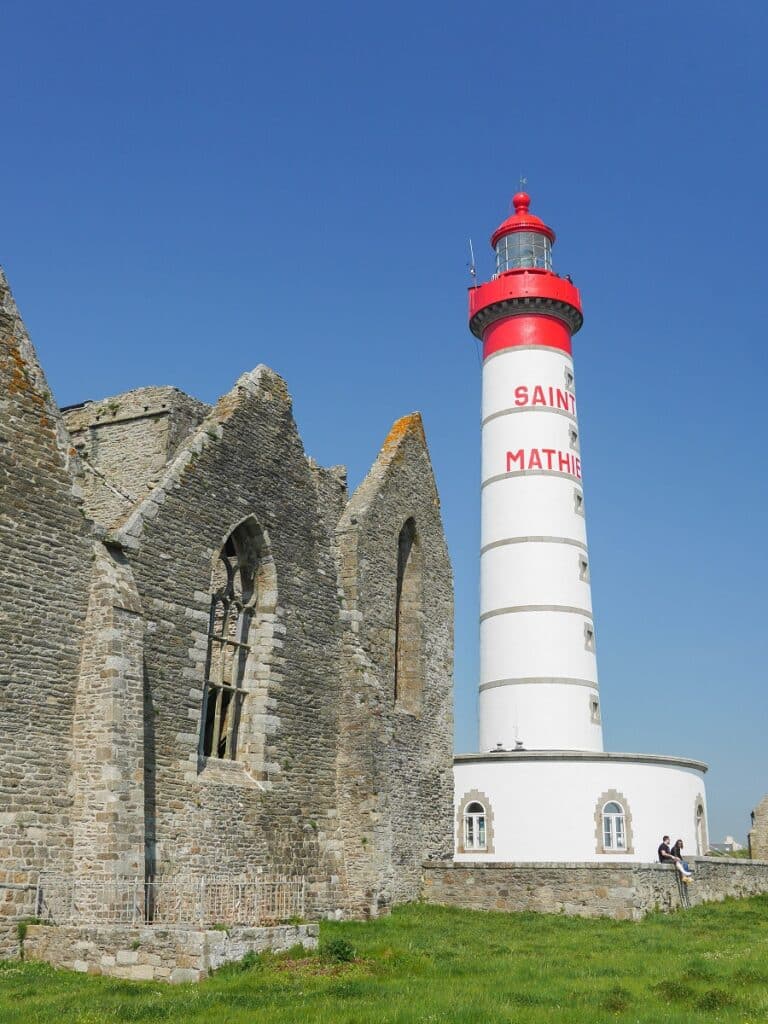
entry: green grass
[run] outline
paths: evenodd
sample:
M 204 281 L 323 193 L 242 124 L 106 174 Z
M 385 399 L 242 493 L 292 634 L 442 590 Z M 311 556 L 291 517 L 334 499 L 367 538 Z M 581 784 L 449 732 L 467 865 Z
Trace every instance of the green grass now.
M 176 986 L 87 977 L 32 963 L 0 962 L 0 1023 L 5 1024 L 111 1024 L 115 1022 L 176 1022 L 180 1024 L 314 1024 L 510 1024 L 630 1022 L 634 1024 L 688 1024 L 692 1022 L 754 1024 L 768 1020 L 768 896 L 701 907 L 671 916 L 653 915 L 639 924 L 528 914 L 481 913 L 418 905 L 400 908 L 389 917 L 370 923 L 323 923 L 320 941 L 338 950 L 349 944 L 357 954 L 352 962 L 304 956 L 297 948 L 285 956 L 251 957 L 247 966 L 229 965 L 203 984 Z

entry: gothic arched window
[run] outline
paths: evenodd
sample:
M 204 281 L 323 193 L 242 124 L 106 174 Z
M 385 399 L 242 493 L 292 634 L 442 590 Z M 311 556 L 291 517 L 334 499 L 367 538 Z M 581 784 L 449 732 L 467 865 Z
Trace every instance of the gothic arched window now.
M 394 692 L 396 704 L 405 710 L 415 714 L 420 710 L 424 682 L 422 554 L 414 519 L 410 517 L 402 527 L 398 540 L 397 579 L 395 617 L 395 675 Z
M 265 595 L 265 563 L 269 562 L 264 535 L 252 519 L 248 519 L 234 530 L 223 545 L 213 569 L 201 733 L 201 752 L 204 757 L 233 760 L 237 757 L 239 732 L 245 701 L 248 695 L 248 682 L 253 673 L 252 655 L 259 642 L 258 617 Z

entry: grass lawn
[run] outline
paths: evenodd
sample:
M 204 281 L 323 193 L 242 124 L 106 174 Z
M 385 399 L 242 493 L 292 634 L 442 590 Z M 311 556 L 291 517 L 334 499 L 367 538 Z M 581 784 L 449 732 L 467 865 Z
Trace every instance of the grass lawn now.
M 661 1024 L 768 1021 L 768 896 L 696 908 L 670 916 L 654 915 L 639 924 L 538 915 L 471 912 L 419 905 L 398 908 L 391 917 L 368 923 L 324 923 L 320 943 L 344 939 L 357 951 L 354 963 L 339 963 L 320 956 L 261 956 L 251 966 L 229 965 L 203 984 L 176 986 L 87 977 L 32 963 L 0 962 L 0 1023 L 5 1024 L 104 1024 L 114 1022 L 206 1022 L 210 1024 L 313 1024 L 444 1024 L 508 1024 L 634 1022 Z

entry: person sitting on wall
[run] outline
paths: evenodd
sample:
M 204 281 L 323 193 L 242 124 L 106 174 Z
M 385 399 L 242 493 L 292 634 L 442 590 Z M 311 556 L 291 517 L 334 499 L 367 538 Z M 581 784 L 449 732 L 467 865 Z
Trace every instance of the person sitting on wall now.
M 688 872 L 689 876 L 693 874 L 687 862 L 683 858 L 683 843 L 682 839 L 678 839 L 671 849 L 671 853 L 673 857 L 677 858 L 678 862 L 682 865 L 683 870 Z
M 690 878 L 693 874 L 683 864 L 681 856 L 676 856 L 670 848 L 669 843 L 670 837 L 666 835 L 662 838 L 662 842 L 658 848 L 658 857 L 661 864 L 673 864 L 683 878 Z

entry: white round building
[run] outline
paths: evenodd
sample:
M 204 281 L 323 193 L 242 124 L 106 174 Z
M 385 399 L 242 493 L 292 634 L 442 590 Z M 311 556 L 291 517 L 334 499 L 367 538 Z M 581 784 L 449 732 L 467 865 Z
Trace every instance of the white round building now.
M 704 763 L 681 758 L 604 752 L 593 621 L 571 336 L 582 326 L 581 297 L 569 278 L 560 278 L 552 269 L 553 230 L 529 212 L 530 197 L 520 192 L 513 199 L 515 210 L 490 239 L 496 255 L 496 272 L 491 281 L 470 288 L 470 329 L 483 343 L 479 729 L 480 753 L 456 756 L 456 860 L 534 861 L 653 860 L 663 832 L 682 839 L 689 854 L 703 854 L 707 848 Z

